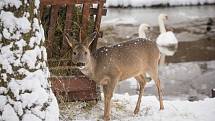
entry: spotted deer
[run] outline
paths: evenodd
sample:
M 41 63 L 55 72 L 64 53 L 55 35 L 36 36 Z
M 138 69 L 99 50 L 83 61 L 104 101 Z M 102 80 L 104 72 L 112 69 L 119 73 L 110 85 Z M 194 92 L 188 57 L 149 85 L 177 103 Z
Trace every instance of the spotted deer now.
M 155 41 L 151 41 L 144 38 L 139 38 L 129 41 L 112 46 L 108 47 L 102 47 L 91 53 L 89 47 L 94 39 L 92 39 L 84 42 L 75 40 L 68 35 L 66 35 L 67 41 L 70 46 L 73 50 L 72 58 L 72 62 L 81 70 L 81 72 L 97 83 L 103 86 L 104 98 L 104 121 L 110 120 L 111 104 L 111 99 L 113 95 L 114 90 L 118 82 L 133 77 L 139 82 L 140 90 L 138 100 L 134 111 L 134 115 L 138 113 L 140 109 L 140 105 L 146 83 L 145 79 L 145 74 L 148 73 L 155 82 L 157 88 L 161 110 L 164 109 L 162 96 L 161 91 L 160 80 L 158 76 L 158 64 L 160 56 L 160 52 L 157 46 Z

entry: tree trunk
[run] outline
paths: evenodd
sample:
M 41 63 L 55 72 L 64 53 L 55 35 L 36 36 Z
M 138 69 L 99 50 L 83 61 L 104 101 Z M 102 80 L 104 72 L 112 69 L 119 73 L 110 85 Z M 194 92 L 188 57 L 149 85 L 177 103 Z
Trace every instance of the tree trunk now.
M 48 83 L 49 71 L 47 65 L 47 55 L 46 50 L 44 46 L 44 41 L 45 41 L 43 28 L 40 21 L 39 12 L 39 6 L 40 0 L 0 0 L 0 121 L 58 121 L 59 111 L 56 99 L 50 87 L 50 83 Z

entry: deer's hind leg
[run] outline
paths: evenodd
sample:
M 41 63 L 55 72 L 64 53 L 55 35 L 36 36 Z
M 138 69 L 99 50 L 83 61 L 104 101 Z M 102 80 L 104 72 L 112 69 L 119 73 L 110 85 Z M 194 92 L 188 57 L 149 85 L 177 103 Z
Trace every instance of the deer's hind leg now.
M 140 75 L 135 77 L 135 78 L 138 82 L 140 87 L 138 100 L 136 106 L 135 111 L 134 109 L 134 114 L 137 114 L 138 113 L 140 109 L 141 99 L 144 93 L 144 88 L 146 84 L 146 82 L 144 78 L 146 77 L 142 74 Z
M 159 98 L 160 106 L 160 110 L 163 110 L 164 108 L 163 102 L 162 91 L 160 81 L 158 74 L 158 66 L 151 66 L 153 67 L 149 70 L 149 74 L 153 80 L 154 80 L 157 88 Z

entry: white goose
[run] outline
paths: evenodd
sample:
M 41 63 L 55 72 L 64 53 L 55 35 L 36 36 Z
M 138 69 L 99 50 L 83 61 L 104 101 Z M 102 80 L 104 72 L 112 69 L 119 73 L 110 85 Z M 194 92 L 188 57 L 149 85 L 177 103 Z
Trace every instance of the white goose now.
M 160 34 L 157 39 L 156 42 L 158 46 L 160 51 L 162 52 L 160 53 L 164 53 L 166 54 L 161 54 L 160 63 L 160 64 L 164 64 L 165 63 L 165 55 L 172 56 L 173 55 L 174 55 L 177 49 L 178 45 L 178 41 L 175 36 L 173 32 L 172 31 L 168 31 L 168 33 L 165 28 L 164 21 L 168 19 L 168 16 L 165 14 L 160 14 L 158 18 L 159 27 L 160 31 Z
M 150 29 L 150 26 L 147 24 L 141 24 L 138 29 L 138 34 L 139 38 L 148 38 L 147 31 L 151 30 Z

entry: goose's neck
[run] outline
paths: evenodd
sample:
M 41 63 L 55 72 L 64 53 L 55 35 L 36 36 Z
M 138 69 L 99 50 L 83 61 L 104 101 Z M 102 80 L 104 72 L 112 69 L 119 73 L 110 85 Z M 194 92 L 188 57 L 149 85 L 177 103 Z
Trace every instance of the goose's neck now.
M 146 36 L 145 31 L 141 30 L 139 30 L 139 38 L 146 38 Z
M 160 33 L 165 33 L 166 31 L 163 19 L 159 18 L 158 23 L 159 21 L 159 25 Z

